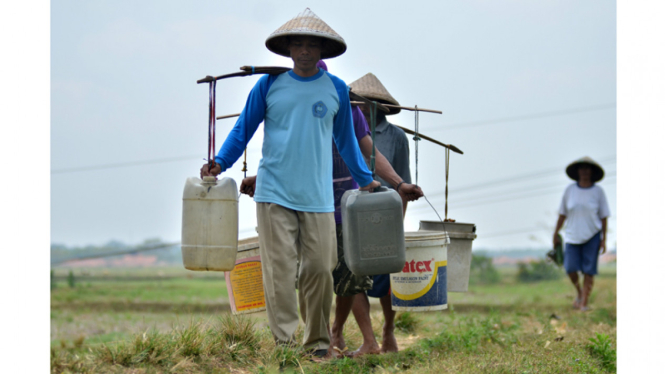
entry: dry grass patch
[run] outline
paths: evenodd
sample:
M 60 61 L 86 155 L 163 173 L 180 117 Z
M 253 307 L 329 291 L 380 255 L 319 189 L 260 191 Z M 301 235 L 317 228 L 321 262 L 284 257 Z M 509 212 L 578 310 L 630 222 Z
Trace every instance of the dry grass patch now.
M 505 284 L 472 287 L 473 295 L 450 294 L 449 310 L 440 312 L 399 314 L 398 321 L 402 326 L 395 332 L 400 351 L 396 353 L 364 356 L 356 359 L 339 359 L 319 364 L 311 362 L 301 348 L 275 347 L 264 313 L 248 317 L 225 314 L 220 317 L 197 315 L 182 324 L 178 318 L 169 327 L 167 314 L 159 314 L 163 319 L 154 318 L 152 328 L 145 323 L 158 314 L 128 314 L 114 320 L 111 314 L 101 314 L 105 329 L 133 327 L 122 336 L 100 343 L 80 330 L 74 330 L 64 338 L 52 339 L 51 366 L 54 373 L 317 373 L 325 374 L 348 373 L 613 373 L 616 360 L 616 279 L 612 276 L 599 277 L 592 300 L 592 311 L 582 313 L 572 309 L 570 297 L 573 291 L 565 279 L 531 284 L 527 287 L 514 284 L 512 278 Z M 67 330 L 81 321 L 73 311 L 52 311 L 52 333 Z M 345 337 L 349 349 L 354 349 L 362 343 L 362 337 L 355 321 L 351 317 L 346 324 Z M 379 305 L 372 305 L 371 317 L 373 330 L 379 342 L 384 320 Z M 85 328 L 93 325 L 94 315 L 86 313 Z M 302 341 L 303 332 L 302 325 L 296 332 L 297 341 Z M 539 294 L 543 303 L 532 302 Z

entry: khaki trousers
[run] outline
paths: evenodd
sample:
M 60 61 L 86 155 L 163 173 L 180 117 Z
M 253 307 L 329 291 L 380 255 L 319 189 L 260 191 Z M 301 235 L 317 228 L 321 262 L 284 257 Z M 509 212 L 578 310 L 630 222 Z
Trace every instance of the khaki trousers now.
M 298 298 L 302 318 L 305 325 L 303 345 L 305 349 L 328 349 L 330 342 L 328 330 L 333 294 L 333 282 L 332 271 L 337 264 L 335 222 L 333 213 L 311 213 L 292 210 L 276 204 L 268 203 L 257 203 L 257 214 L 260 250 L 266 306 L 270 329 L 277 344 L 293 344 L 294 334 L 299 322 L 298 311 Z M 295 281 L 298 257 L 301 262 L 298 278 L 298 296 L 296 299 Z

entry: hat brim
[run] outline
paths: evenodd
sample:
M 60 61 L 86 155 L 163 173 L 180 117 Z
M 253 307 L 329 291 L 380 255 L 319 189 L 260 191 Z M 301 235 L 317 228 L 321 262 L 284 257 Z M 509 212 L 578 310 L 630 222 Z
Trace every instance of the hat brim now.
M 572 179 L 576 181 L 580 181 L 579 180 L 578 168 L 582 165 L 586 165 L 590 166 L 592 170 L 592 174 L 591 178 L 594 183 L 600 181 L 604 176 L 604 170 L 598 165 L 592 163 L 584 162 L 577 162 L 569 165 L 566 169 L 566 174 Z
M 401 110 L 401 108 L 387 107 L 385 107 L 389 110 L 387 113 L 379 110 L 377 113 L 382 113 L 387 116 L 388 115 L 393 115 L 399 113 Z M 372 98 L 366 96 L 360 95 L 362 96 L 369 100 L 375 101 L 378 103 L 382 104 L 395 105 L 392 103 L 384 100 Z
M 265 44 L 270 51 L 279 55 L 290 58 L 290 53 L 288 49 L 289 37 L 294 36 L 311 36 L 318 37 L 324 40 L 324 44 L 321 53 L 321 59 L 333 58 L 342 55 L 346 50 L 346 45 L 344 42 L 331 38 L 325 34 L 320 33 L 313 31 L 301 31 L 297 32 L 286 32 L 282 34 L 274 34 L 267 38 Z
M 353 92 L 369 100 L 375 101 L 381 104 L 396 105 L 394 102 L 379 98 L 372 97 L 355 91 L 352 88 L 352 92 Z M 388 110 L 389 108 L 389 113 L 382 112 L 380 113 L 385 113 L 385 115 L 393 115 L 399 113 L 401 110 L 401 108 L 387 107 Z

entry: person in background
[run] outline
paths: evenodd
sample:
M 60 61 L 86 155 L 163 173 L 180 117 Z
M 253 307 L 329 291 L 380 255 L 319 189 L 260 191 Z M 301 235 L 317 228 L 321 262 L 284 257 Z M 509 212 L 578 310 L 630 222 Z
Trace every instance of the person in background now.
M 570 164 L 566 169 L 566 174 L 576 182 L 568 186 L 564 193 L 559 210 L 559 215 L 554 234 L 553 242 L 555 246 L 559 244 L 560 240 L 557 234 L 566 221 L 565 236 L 564 267 L 577 292 L 573 308 L 585 311 L 589 309 L 588 304 L 594 281 L 594 277 L 597 273 L 597 266 L 599 254 L 606 253 L 607 218 L 610 214 L 607 200 L 603 189 L 595 183 L 604 177 L 604 172 L 601 166 L 589 157 L 584 157 Z M 580 288 L 578 271 L 584 274 L 583 286 Z
M 373 275 L 372 288 L 356 292 L 352 305 L 353 313 L 363 337 L 363 343 L 357 350 L 347 355 L 353 356 L 399 351 L 394 333 L 395 325 L 395 313 L 392 309 L 389 274 Z M 388 122 L 385 113 L 381 111 L 377 111 L 376 125 L 374 137 L 374 143 L 377 149 L 392 167 L 399 177 L 400 182 L 396 185 L 394 180 L 386 180 L 380 173 L 377 179 L 385 186 L 397 190 L 401 194 L 405 186 L 416 186 L 411 184 L 409 161 L 409 149 L 408 140 L 404 131 Z M 371 72 L 364 76 L 350 84 L 352 91 L 369 99 L 385 104 L 400 105 Z M 380 348 L 377 342 L 372 329 L 370 315 L 370 306 L 368 296 L 379 298 L 384 317 L 382 340 Z M 332 330 L 332 345 L 339 344 L 341 349 L 344 344 L 343 335 L 343 327 L 346 317 L 341 310 L 336 316 Z M 367 121 L 370 121 L 369 108 L 364 104 L 361 109 Z M 408 201 L 416 200 L 403 198 L 403 216 L 405 213 Z M 400 112 L 400 108 L 390 108 L 389 116 Z M 420 190 L 417 197 L 424 196 Z
M 333 291 L 332 271 L 336 264 L 334 206 L 332 183 L 332 138 L 354 179 L 367 191 L 381 185 L 372 176 L 365 163 L 354 135 L 351 109 L 347 85 L 340 79 L 316 67 L 321 58 L 331 58 L 341 55 L 347 49 L 344 40 L 308 8 L 267 37 L 265 45 L 270 51 L 293 59 L 294 69 L 281 74 L 262 76 L 251 91 L 241 115 L 216 156 L 214 165 L 201 167 L 201 175 L 217 175 L 231 167 L 238 159 L 260 123 L 264 122 L 263 156 L 259 164 L 254 195 L 256 204 L 263 283 L 269 327 L 278 345 L 295 345 L 294 334 L 299 323 L 298 306 L 305 326 L 303 347 L 317 358 L 327 357 L 330 341 L 328 330 Z M 294 281 L 297 258 L 301 258 L 297 299 Z

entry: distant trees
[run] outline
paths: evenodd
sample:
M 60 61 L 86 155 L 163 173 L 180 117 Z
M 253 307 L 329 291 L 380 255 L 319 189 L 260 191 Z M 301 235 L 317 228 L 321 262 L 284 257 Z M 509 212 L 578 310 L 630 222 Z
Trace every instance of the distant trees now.
M 57 243 L 51 244 L 51 257 L 52 261 L 56 261 L 64 259 L 72 259 L 94 255 L 99 255 L 109 260 L 119 259 L 127 254 L 123 254 L 113 255 L 114 252 L 119 252 L 131 250 L 140 247 L 158 246 L 166 243 L 157 238 L 145 240 L 143 243 L 135 246 L 126 244 L 116 240 L 112 240 L 102 246 L 90 245 L 83 247 L 69 247 L 63 244 Z M 178 264 L 182 262 L 182 257 L 179 245 L 146 251 L 144 254 L 157 257 L 157 262 L 168 264 Z
M 488 284 L 494 284 L 500 282 L 501 277 L 498 271 L 493 265 L 491 257 L 478 254 L 472 254 L 471 268 L 470 281 L 475 283 Z
M 562 271 L 549 261 L 542 259 L 543 260 L 534 261 L 527 263 L 518 263 L 517 281 L 521 282 L 534 282 L 546 280 L 552 280 L 559 279 L 563 275 Z

